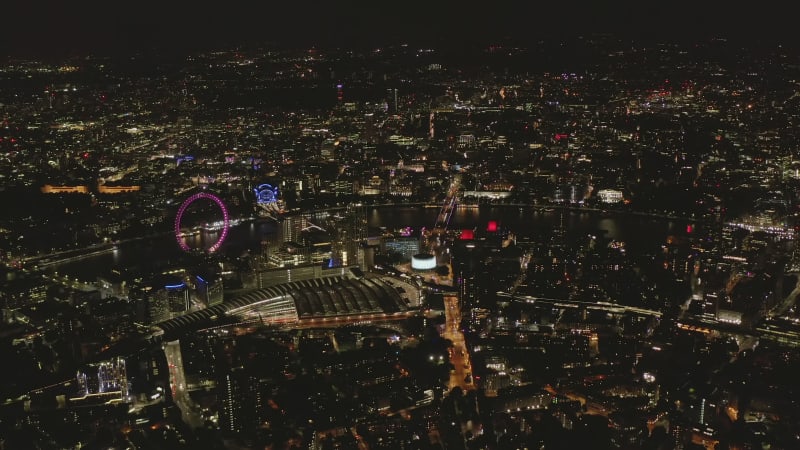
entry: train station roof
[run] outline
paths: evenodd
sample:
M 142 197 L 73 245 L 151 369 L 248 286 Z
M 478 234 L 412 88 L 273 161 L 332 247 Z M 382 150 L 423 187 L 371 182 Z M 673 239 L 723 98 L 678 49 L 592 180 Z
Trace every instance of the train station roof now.
M 408 311 L 410 305 L 408 299 L 407 285 L 400 287 L 388 277 L 367 277 L 357 278 L 338 276 L 304 280 L 280 284 L 247 293 L 232 300 L 159 323 L 154 326 L 167 334 L 173 336 L 211 326 L 223 319 L 257 315 L 264 323 L 283 321 L 340 317 L 356 315 L 382 313 L 391 314 Z

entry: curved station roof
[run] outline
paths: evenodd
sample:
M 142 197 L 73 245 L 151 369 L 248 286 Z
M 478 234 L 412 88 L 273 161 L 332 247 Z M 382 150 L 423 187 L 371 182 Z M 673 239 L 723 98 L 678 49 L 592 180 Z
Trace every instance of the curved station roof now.
M 288 323 L 308 320 L 341 318 L 351 316 L 393 315 L 408 312 L 410 307 L 417 306 L 418 293 L 413 285 L 390 277 L 355 278 L 341 277 L 327 277 L 286 283 L 250 292 L 232 300 L 156 324 L 155 326 L 166 334 L 175 335 L 213 325 L 217 320 L 224 317 L 257 318 L 266 323 Z

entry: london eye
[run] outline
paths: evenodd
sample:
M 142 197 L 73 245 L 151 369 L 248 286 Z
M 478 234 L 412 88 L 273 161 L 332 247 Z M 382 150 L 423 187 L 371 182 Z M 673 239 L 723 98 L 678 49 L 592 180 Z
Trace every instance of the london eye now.
M 212 253 L 218 250 L 224 241 L 228 233 L 230 224 L 229 215 L 227 208 L 220 198 L 212 194 L 204 192 L 200 192 L 188 197 L 180 206 L 175 217 L 174 228 L 176 239 L 180 247 L 188 252 L 193 250 L 186 242 L 182 230 L 182 224 L 184 215 L 188 207 L 196 201 L 202 199 L 207 199 L 216 204 L 222 213 L 223 220 L 222 220 L 219 237 L 206 251 Z

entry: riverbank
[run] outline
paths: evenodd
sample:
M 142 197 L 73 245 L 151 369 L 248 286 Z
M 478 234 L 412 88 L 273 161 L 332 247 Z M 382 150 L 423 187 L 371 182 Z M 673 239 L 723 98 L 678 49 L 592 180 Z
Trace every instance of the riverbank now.
M 630 211 L 558 205 L 532 205 L 507 203 L 475 206 L 459 205 L 453 214 L 449 227 L 454 230 L 467 229 L 483 229 L 491 220 L 519 235 L 531 234 L 544 235 L 563 225 L 568 233 L 592 233 L 602 229 L 610 239 L 625 241 L 634 248 L 648 250 L 665 242 L 666 236 L 685 232 L 687 223 L 692 223 L 695 219 Z M 90 256 L 77 261 L 49 265 L 46 270 L 56 270 L 82 280 L 95 280 L 97 276 L 115 267 L 146 267 L 179 261 L 186 256 L 175 240 L 174 232 L 170 230 L 117 241 L 115 251 Z M 365 205 L 367 225 L 372 229 L 411 227 L 415 232 L 434 226 L 440 208 L 433 204 L 420 202 Z M 252 218 L 231 227 L 225 242 L 220 250 L 223 254 L 236 255 L 247 252 L 260 253 L 262 241 L 274 239 L 281 224 L 268 218 Z M 198 246 L 206 239 L 216 238 L 212 232 L 196 237 Z M 334 213 L 343 207 L 334 207 L 323 210 Z M 86 248 L 86 254 L 98 250 Z

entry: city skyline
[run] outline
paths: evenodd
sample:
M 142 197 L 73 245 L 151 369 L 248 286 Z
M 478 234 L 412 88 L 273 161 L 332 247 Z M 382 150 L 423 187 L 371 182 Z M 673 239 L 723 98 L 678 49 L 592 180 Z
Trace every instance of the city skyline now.
M 756 12 L 623 3 L 567 11 L 557 4 L 461 6 L 411 3 L 392 9 L 355 3 L 297 4 L 236 9 L 140 4 L 115 17 L 100 7 L 61 5 L 36 18 L 36 6 L 15 6 L 20 20 L 6 29 L 23 41 L 0 62 L 0 331 L 0 436 L 0 448 L 417 450 L 596 449 L 720 450 L 798 447 L 800 336 L 800 51 L 777 41 L 785 31 Z

